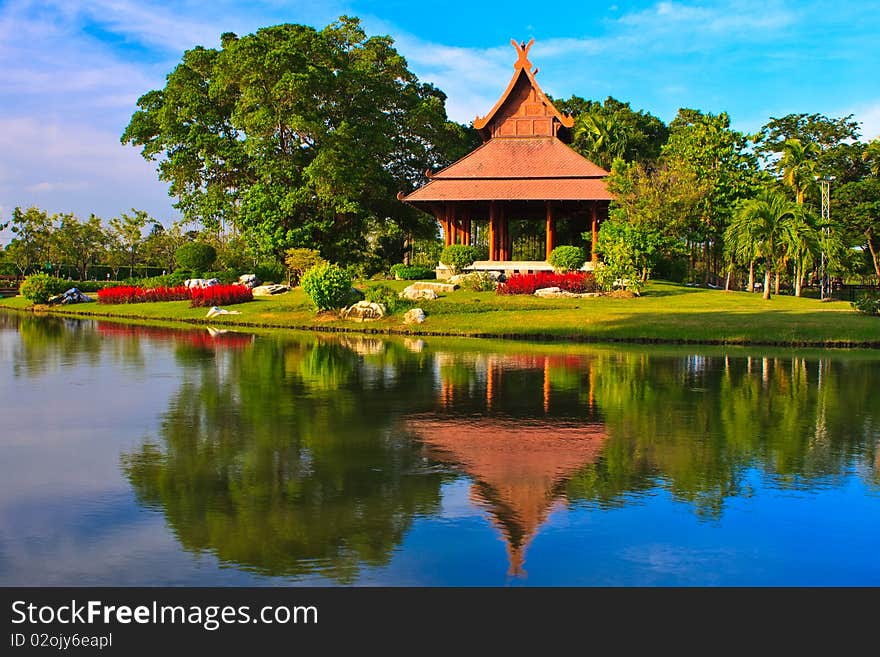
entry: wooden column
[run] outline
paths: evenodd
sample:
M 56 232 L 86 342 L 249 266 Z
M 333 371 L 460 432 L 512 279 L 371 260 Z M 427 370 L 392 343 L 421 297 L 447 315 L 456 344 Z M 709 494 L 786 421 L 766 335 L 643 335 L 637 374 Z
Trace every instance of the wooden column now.
M 545 260 L 549 260 L 550 255 L 555 246 L 555 220 L 553 216 L 551 201 L 546 201 L 546 237 Z
M 463 238 L 462 243 L 466 245 L 471 245 L 471 221 L 470 217 L 466 217 L 461 219 L 462 227 L 462 236 Z
M 500 233 L 500 260 L 505 261 L 509 260 L 508 247 L 508 218 L 504 206 L 502 206 L 501 211 L 499 231 Z
M 489 254 L 489 260 L 493 261 L 497 260 L 496 245 L 496 237 L 497 233 L 495 223 L 496 225 L 496 220 L 497 210 L 495 201 L 491 201 L 489 208 L 488 240 Z
M 597 248 L 598 236 L 598 201 L 593 201 L 591 205 L 591 260 L 594 264 L 598 262 Z

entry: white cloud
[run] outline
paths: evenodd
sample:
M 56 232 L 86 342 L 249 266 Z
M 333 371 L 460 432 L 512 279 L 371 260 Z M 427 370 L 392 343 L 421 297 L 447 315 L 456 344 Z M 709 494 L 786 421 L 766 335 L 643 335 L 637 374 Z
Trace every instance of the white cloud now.
M 862 141 L 868 141 L 880 137 L 880 99 L 872 105 L 863 106 L 852 111 L 856 119 L 862 123 Z M 845 115 L 851 112 L 844 112 L 840 115 Z
M 43 181 L 32 185 L 29 185 L 24 188 L 24 191 L 38 193 L 65 191 L 69 191 L 88 188 L 89 184 L 83 181 L 75 182 L 53 182 Z

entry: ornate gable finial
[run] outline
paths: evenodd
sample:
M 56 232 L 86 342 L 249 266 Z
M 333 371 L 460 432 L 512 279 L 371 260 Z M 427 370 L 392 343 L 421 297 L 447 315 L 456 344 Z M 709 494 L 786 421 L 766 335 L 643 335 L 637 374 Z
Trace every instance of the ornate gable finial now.
M 515 39 L 511 39 L 511 43 L 517 51 L 518 56 L 517 60 L 514 64 L 514 69 L 525 68 L 527 71 L 531 69 L 532 65 L 528 58 L 528 53 L 534 42 L 534 37 L 526 44 L 525 42 L 517 43 Z

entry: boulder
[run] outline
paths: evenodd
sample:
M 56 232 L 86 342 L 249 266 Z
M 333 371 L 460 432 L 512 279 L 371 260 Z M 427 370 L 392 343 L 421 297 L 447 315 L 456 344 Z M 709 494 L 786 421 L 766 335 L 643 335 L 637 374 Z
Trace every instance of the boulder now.
M 186 279 L 183 283 L 185 287 L 190 288 L 201 288 L 214 286 L 220 284 L 219 280 L 215 278 L 209 279 L 205 279 L 198 278 L 194 279 Z
M 261 283 L 260 279 L 254 274 L 242 274 L 238 279 L 238 283 L 252 289 L 260 285 Z
M 457 284 L 430 282 L 415 282 L 408 287 L 417 290 L 432 290 L 439 294 L 452 292 L 459 287 Z
M 426 315 L 424 311 L 420 308 L 413 308 L 406 312 L 403 317 L 403 324 L 420 324 L 425 321 Z
M 547 288 L 543 288 L 535 291 L 534 295 L 543 298 L 584 298 L 597 297 L 601 296 L 599 292 L 576 293 L 563 290 L 557 287 L 551 287 Z
M 270 285 L 262 285 L 253 288 L 252 292 L 254 296 L 266 296 L 279 294 L 287 292 L 291 289 L 289 286 L 280 284 L 272 284 Z
M 349 307 L 342 310 L 340 315 L 343 319 L 362 322 L 365 321 L 371 321 L 380 319 L 384 317 L 386 313 L 385 307 L 381 304 L 364 300 L 356 303 Z
M 501 271 L 493 271 L 475 271 L 467 273 L 459 274 L 452 276 L 447 279 L 449 284 L 460 285 L 471 277 L 478 276 L 486 276 L 494 282 L 498 282 L 502 280 L 504 276 Z
M 76 288 L 72 288 L 61 294 L 48 298 L 48 305 L 65 305 L 92 302 L 92 298 L 81 292 Z
M 399 295 L 400 298 L 414 301 L 419 300 L 434 300 L 438 298 L 437 292 L 431 289 L 415 289 L 412 284 L 402 291 Z

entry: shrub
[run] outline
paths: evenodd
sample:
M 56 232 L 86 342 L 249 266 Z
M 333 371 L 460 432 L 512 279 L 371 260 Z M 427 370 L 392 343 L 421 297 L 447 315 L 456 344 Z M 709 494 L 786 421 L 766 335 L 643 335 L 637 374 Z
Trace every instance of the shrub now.
M 180 268 L 189 269 L 198 274 L 205 272 L 211 267 L 217 258 L 217 254 L 215 248 L 209 244 L 197 241 L 193 241 L 183 245 L 175 253 L 175 261 Z
M 366 288 L 365 295 L 365 300 L 378 303 L 384 306 L 388 314 L 392 314 L 405 306 L 409 305 L 405 300 L 401 299 L 396 291 L 388 286 L 380 284 L 372 286 Z
M 596 280 L 601 289 L 607 291 L 611 291 L 615 289 L 627 289 L 637 293 L 645 286 L 634 267 L 619 265 L 614 265 L 602 264 L 595 271 Z
M 201 288 L 193 288 L 190 290 L 192 299 L 191 303 L 191 307 L 199 307 L 222 306 L 231 305 L 248 302 L 253 300 L 253 294 L 251 289 L 243 285 L 234 284 L 232 285 L 218 285 Z
M 851 302 L 852 307 L 859 312 L 870 315 L 880 315 L 880 293 L 870 293 L 870 292 L 858 297 L 855 301 Z
M 33 303 L 46 304 L 50 297 L 61 293 L 74 286 L 67 281 L 53 277 L 43 273 L 39 273 L 28 276 L 23 282 L 20 287 L 20 294 Z
M 445 247 L 442 252 L 440 258 L 440 262 L 450 267 L 456 274 L 461 273 L 482 255 L 478 247 L 466 245 L 458 245 L 456 244 Z
M 253 268 L 253 272 L 246 272 L 253 273 L 264 283 L 271 282 L 277 283 L 285 279 L 286 273 L 284 266 L 278 262 L 271 260 L 266 260 L 261 262 Z
M 538 289 L 550 287 L 558 287 L 563 290 L 576 293 L 594 292 L 598 289 L 596 280 L 591 272 L 571 272 L 567 273 L 545 272 L 541 272 L 534 274 L 515 274 L 508 277 L 505 283 L 499 284 L 496 289 L 498 294 L 532 294 Z
M 285 263 L 287 267 L 288 284 L 294 286 L 298 285 L 304 273 L 316 265 L 325 262 L 318 251 L 314 249 L 300 248 L 291 248 L 286 251 L 285 259 Z
M 496 287 L 496 282 L 488 272 L 474 272 L 464 275 L 458 280 L 458 284 L 464 289 L 478 292 L 485 291 L 493 291 Z
M 238 281 L 238 271 L 233 269 L 227 269 L 218 271 L 204 272 L 201 277 L 205 279 L 217 279 L 222 285 L 235 285 Z
M 317 310 L 328 310 L 342 307 L 350 294 L 352 282 L 350 274 L 338 265 L 329 263 L 322 263 L 311 268 L 302 276 L 301 285 Z
M 586 260 L 586 255 L 581 247 L 564 245 L 553 249 L 549 256 L 548 261 L 556 270 L 565 272 L 577 270 L 581 268 Z
M 396 280 L 417 280 L 432 279 L 436 277 L 435 268 L 419 265 L 408 265 L 400 263 L 391 266 L 390 271 Z

